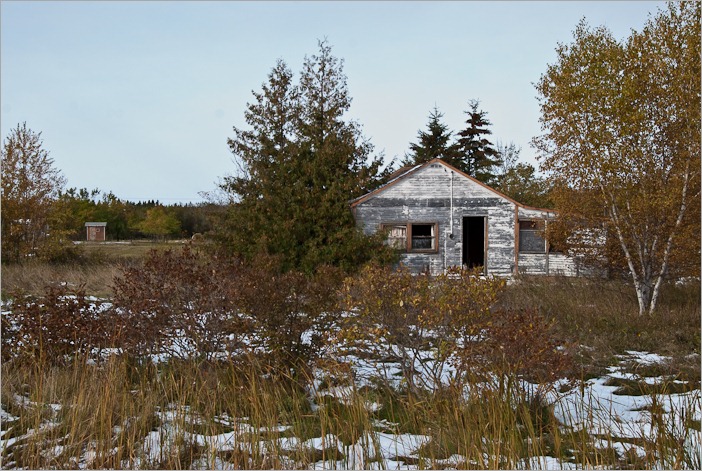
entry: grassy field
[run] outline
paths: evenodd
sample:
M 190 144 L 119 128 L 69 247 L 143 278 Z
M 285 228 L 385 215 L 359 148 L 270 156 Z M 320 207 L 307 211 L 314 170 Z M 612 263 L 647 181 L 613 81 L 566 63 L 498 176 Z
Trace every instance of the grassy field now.
M 330 357 L 318 365 L 306 386 L 266 369 L 255 355 L 224 361 L 201 362 L 113 355 L 100 362 L 79 355 L 61 365 L 11 361 L 2 364 L 0 437 L 3 468 L 152 468 L 169 469 L 342 467 L 357 468 L 407 467 L 476 469 L 565 467 L 624 469 L 679 468 L 698 469 L 702 464 L 700 453 L 700 282 L 666 285 L 656 316 L 640 316 L 632 288 L 625 281 L 537 277 L 523 277 L 510 283 L 497 301 L 505 308 L 535 308 L 553 324 L 565 348 L 575 351 L 578 371 L 572 382 L 559 381 L 536 389 L 525 388 L 522 379 L 508 372 L 493 371 L 494 384 L 477 377 L 466 391 L 444 390 L 419 396 L 410 394 L 401 386 L 359 375 L 359 371 Z M 3 267 L 3 295 L 12 288 L 37 293 L 47 284 L 61 282 L 85 285 L 89 294 L 110 298 L 112 279 L 124 264 L 134 264 L 152 249 L 161 250 L 177 244 L 136 243 L 132 244 L 85 244 L 82 249 L 100 263 L 63 266 L 31 264 Z M 365 362 L 393 366 L 388 358 L 366 358 Z
M 555 391 L 531 392 L 521 387 L 517 378 L 507 375 L 500 387 L 477 380 L 465 395 L 450 391 L 421 397 L 409 396 L 399 389 L 357 383 L 352 376 L 333 371 L 336 385 L 313 382 L 317 387 L 307 389 L 260 369 L 255 356 L 243 362 L 194 363 L 173 360 L 158 364 L 136 362 L 117 355 L 98 365 L 79 358 L 65 366 L 31 365 L 3 365 L 1 450 L 4 467 L 32 469 L 80 468 L 155 469 L 296 469 L 316 467 L 351 469 L 371 469 L 414 466 L 423 469 L 524 469 L 528 468 L 673 469 L 699 469 L 700 395 L 668 395 L 665 391 L 676 384 L 670 380 L 657 384 L 661 394 L 644 396 L 634 389 L 644 422 L 624 423 L 611 404 L 595 394 L 590 386 L 575 389 L 553 402 Z M 617 405 L 633 399 L 615 391 Z M 565 397 L 576 401 L 562 411 Z M 620 388 L 621 382 L 602 387 Z
M 67 283 L 72 286 L 83 286 L 89 295 L 108 298 L 112 296 L 112 279 L 120 273 L 120 266 L 137 263 L 154 250 L 160 251 L 183 246 L 184 241 L 159 242 L 155 241 L 122 241 L 118 242 L 84 242 L 75 246 L 78 256 L 76 262 L 65 264 L 52 264 L 32 261 L 22 264 L 2 265 L 2 293 L 4 299 L 10 293 L 21 291 L 28 294 L 39 295 L 47 285 L 58 283 Z
M 131 241 L 86 242 L 77 245 L 85 252 L 87 258 L 99 260 L 102 259 L 108 260 L 131 260 L 143 258 L 152 250 L 163 250 L 181 246 L 187 242 L 182 240 L 164 241 L 136 240 Z

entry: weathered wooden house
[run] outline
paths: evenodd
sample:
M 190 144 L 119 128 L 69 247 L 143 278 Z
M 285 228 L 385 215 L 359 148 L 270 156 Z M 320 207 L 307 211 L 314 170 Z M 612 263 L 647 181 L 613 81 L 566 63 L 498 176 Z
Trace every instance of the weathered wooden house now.
M 439 159 L 435 159 L 424 164 L 400 171 L 386 184 L 367 194 L 352 201 L 351 206 L 358 225 L 368 234 L 382 230 L 388 233 L 387 243 L 401 251 L 401 262 L 415 272 L 440 273 L 450 267 L 459 266 L 473 267 L 482 266 L 485 274 L 507 276 L 519 273 L 576 275 L 580 269 L 575 260 L 552 250 L 543 235 L 544 226 L 556 215 L 552 210 L 530 207 L 521 204 Z

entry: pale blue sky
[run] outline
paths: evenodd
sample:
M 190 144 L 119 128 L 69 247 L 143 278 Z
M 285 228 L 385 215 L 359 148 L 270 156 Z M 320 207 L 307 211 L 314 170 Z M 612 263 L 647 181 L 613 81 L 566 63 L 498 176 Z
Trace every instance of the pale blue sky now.
M 11 129 L 24 120 L 31 129 L 42 132 L 43 143 L 72 186 L 102 189 L 128 200 L 158 199 L 165 203 L 202 201 L 197 192 L 213 190 L 217 179 L 235 170 L 226 141 L 235 126 L 244 126 L 244 109 L 279 57 L 298 75 L 305 55 L 315 54 L 318 39 L 327 37 L 336 56 L 344 59 L 352 105 L 349 117 L 360 121 L 366 136 L 387 159 L 403 156 L 435 104 L 444 114 L 444 122 L 455 131 L 462 129 L 467 101 L 476 97 L 492 122 L 493 139 L 520 144 L 524 161 L 535 162 L 529 140 L 540 133 L 539 113 L 534 84 L 554 60 L 557 42 L 569 43 L 578 21 L 584 16 L 591 25 L 607 25 L 617 38 L 625 38 L 632 29 L 640 30 L 649 15 L 664 5 L 658 2 L 238 2 L 19 2 L 1 1 L 0 128 L 4 140 Z

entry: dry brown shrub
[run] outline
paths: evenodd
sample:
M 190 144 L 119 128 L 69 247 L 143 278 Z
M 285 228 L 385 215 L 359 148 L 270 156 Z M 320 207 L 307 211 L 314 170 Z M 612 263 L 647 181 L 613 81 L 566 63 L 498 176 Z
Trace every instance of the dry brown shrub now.
M 568 372 L 569 360 L 550 324 L 534 310 L 495 309 L 495 304 L 505 285 L 504 280 L 492 277 L 482 277 L 478 271 L 453 270 L 435 277 L 412 274 L 404 268 L 396 270 L 387 267 L 367 266 L 355 277 L 347 280 L 344 287 L 343 308 L 348 311 L 337 340 L 353 353 L 398 362 L 410 392 L 441 389 L 441 378 L 446 378 L 447 366 L 452 364 L 457 372 L 451 376 L 451 385 L 458 388 L 468 380 L 493 377 L 497 374 L 517 374 L 523 377 L 551 381 Z
M 313 276 L 294 271 L 283 272 L 278 259 L 265 255 L 245 264 L 238 259 L 203 253 L 185 246 L 181 251 L 171 250 L 151 253 L 142 264 L 129 267 L 116 279 L 114 303 L 121 316 L 124 333 L 124 347 L 134 355 L 162 353 L 181 358 L 198 358 L 209 360 L 227 355 L 230 359 L 240 354 L 254 352 L 260 362 L 284 376 L 294 376 L 308 369 L 326 344 L 326 335 L 336 316 L 337 288 L 342 280 L 342 271 L 331 267 L 320 267 Z
M 205 256 L 187 246 L 180 250 L 152 251 L 142 264 L 124 268 L 123 274 L 115 279 L 115 289 L 114 304 L 118 311 L 123 333 L 123 346 L 129 353 L 138 355 L 163 353 L 183 359 L 196 357 L 209 360 L 222 353 L 233 353 L 242 347 L 242 337 L 248 330 L 248 321 L 238 314 L 237 287 L 240 282 L 240 263 L 236 260 Z
M 481 346 L 482 355 L 493 365 L 500 365 L 503 371 L 516 374 L 528 380 L 539 383 L 550 382 L 572 373 L 573 367 L 571 349 L 564 339 L 558 336 L 553 321 L 549 321 L 534 308 L 519 309 L 495 310 L 487 330 L 486 340 Z
M 44 294 L 38 297 L 25 296 L 19 292 L 13 294 L 9 312 L 2 314 L 2 357 L 4 361 L 19 357 L 29 357 L 41 363 L 61 363 L 75 355 L 96 354 L 99 359 L 101 349 L 113 345 L 118 333 L 111 309 L 103 309 L 103 302 L 87 297 L 82 286 L 75 289 L 64 284 L 47 286 Z
M 304 374 L 322 352 L 327 343 L 327 335 L 337 319 L 337 293 L 343 279 L 343 274 L 339 269 L 327 266 L 319 267 L 312 276 L 296 271 L 282 271 L 279 258 L 262 256 L 243 267 L 237 290 L 238 308 L 250 320 L 253 334 L 251 345 L 263 361 L 283 374 L 305 378 Z

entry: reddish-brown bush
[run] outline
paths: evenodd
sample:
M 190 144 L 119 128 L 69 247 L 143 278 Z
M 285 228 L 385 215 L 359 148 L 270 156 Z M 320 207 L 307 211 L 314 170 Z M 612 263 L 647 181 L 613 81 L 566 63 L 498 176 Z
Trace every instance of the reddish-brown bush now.
M 89 298 L 82 287 L 74 289 L 64 285 L 51 285 L 46 287 L 44 294 L 38 297 L 25 296 L 20 293 L 13 293 L 10 310 L 2 315 L 2 356 L 3 362 L 18 357 L 30 357 L 42 363 L 61 363 L 76 355 L 94 354 L 99 357 L 100 350 L 114 344 L 119 334 L 118 329 L 109 306 L 98 300 Z
M 506 373 L 513 373 L 528 380 L 541 383 L 548 383 L 569 374 L 572 370 L 572 360 L 568 346 L 563 338 L 559 338 L 552 322 L 547 321 L 535 308 L 524 309 L 495 309 L 491 314 L 490 322 L 486 327 L 484 338 L 478 346 L 479 355 L 471 355 L 474 362 L 483 363 L 487 370 L 497 368 Z
M 305 370 L 317 359 L 327 342 L 327 334 L 337 319 L 337 293 L 343 279 L 343 272 L 333 267 L 320 266 L 312 276 L 296 271 L 282 272 L 278 258 L 263 256 L 243 267 L 237 289 L 238 307 L 251 323 L 252 331 L 251 347 L 255 349 L 262 359 L 282 373 L 295 375 Z
M 181 358 L 211 359 L 218 355 L 234 353 L 243 346 L 242 340 L 248 329 L 247 320 L 239 315 L 237 299 L 237 286 L 241 281 L 241 266 L 237 260 L 206 256 L 185 246 L 182 250 L 152 251 L 141 265 L 125 267 L 122 274 L 115 279 L 114 301 L 123 329 L 123 347 L 132 354 L 162 353 Z
M 260 360 L 287 376 L 307 368 L 316 359 L 326 342 L 326 334 L 334 321 L 338 287 L 342 280 L 342 273 L 333 267 L 320 267 L 312 277 L 296 271 L 282 271 L 278 259 L 265 255 L 245 264 L 238 259 L 202 254 L 187 247 L 180 251 L 152 252 L 141 265 L 128 268 L 116 280 L 114 301 L 124 329 L 124 347 L 133 354 L 162 353 L 178 357 L 211 359 L 224 354 L 231 357 L 240 353 L 253 351 Z

